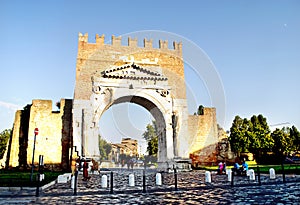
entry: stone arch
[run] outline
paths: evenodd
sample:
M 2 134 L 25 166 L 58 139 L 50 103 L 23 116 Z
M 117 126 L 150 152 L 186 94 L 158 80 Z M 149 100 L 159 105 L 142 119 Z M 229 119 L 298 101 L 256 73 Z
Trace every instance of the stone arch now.
M 172 168 L 176 160 L 181 159 L 187 159 L 189 156 L 189 146 L 192 142 L 189 139 L 188 115 L 185 84 L 184 77 L 184 71 L 181 48 L 180 44 L 175 44 L 174 50 L 166 48 L 165 44 L 161 44 L 159 49 L 153 48 L 147 44 L 147 46 L 143 48 L 135 46 L 123 46 L 119 44 L 121 42 L 113 38 L 112 45 L 103 44 L 96 37 L 96 44 L 89 43 L 86 36 L 81 35 L 79 39 L 79 44 L 76 71 L 76 81 L 73 104 L 73 143 L 80 155 L 94 158 L 99 157 L 98 138 L 100 117 L 106 110 L 114 104 L 125 102 L 130 102 L 138 104 L 146 108 L 155 118 L 161 134 L 159 145 L 158 161 L 162 163 L 160 168 Z
M 117 99 L 103 111 L 99 119 L 97 116 L 97 121 L 99 122 L 102 115 L 102 114 L 112 106 L 116 104 L 125 103 L 133 103 L 138 105 L 144 108 L 148 111 L 149 111 L 155 120 L 156 125 L 158 129 L 158 146 L 159 144 L 158 151 L 158 162 L 163 162 L 168 159 L 167 151 L 166 134 L 166 120 L 164 117 L 164 115 L 161 110 L 160 106 L 158 106 L 153 102 L 148 99 L 145 98 L 137 95 L 133 96 L 124 96 Z
M 165 162 L 172 159 L 174 156 L 174 145 L 172 127 L 172 102 L 171 95 L 162 95 L 161 93 L 167 91 L 161 90 L 157 88 L 153 89 L 147 88 L 135 89 L 131 89 L 119 87 L 105 87 L 103 92 L 94 93 L 91 97 L 90 100 L 94 109 L 92 112 L 94 113 L 92 121 L 95 129 L 94 133 L 99 129 L 98 125 L 101 117 L 104 112 L 109 109 L 112 105 L 126 102 L 138 104 L 148 110 L 155 119 L 158 130 L 159 135 L 158 162 Z M 94 134 L 92 138 L 90 136 L 90 140 L 92 139 L 94 146 L 97 139 L 95 134 Z M 89 150 L 94 150 L 97 148 L 89 148 Z

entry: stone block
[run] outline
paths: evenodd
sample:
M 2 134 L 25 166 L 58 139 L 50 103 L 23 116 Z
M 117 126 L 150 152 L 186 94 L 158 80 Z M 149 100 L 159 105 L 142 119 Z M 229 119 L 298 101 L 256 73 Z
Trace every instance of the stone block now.
M 66 175 L 59 175 L 57 179 L 57 183 L 67 183 L 68 181 L 68 176 Z

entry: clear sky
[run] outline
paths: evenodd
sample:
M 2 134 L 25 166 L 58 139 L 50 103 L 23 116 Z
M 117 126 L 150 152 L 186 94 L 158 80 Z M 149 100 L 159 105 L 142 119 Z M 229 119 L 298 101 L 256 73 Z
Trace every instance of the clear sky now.
M 300 129 L 300 97 L 299 93 L 300 83 L 300 1 L 279 0 L 275 1 L 210 1 L 75 1 L 8 1 L 0 0 L 0 70 L 1 74 L 0 89 L 0 131 L 12 127 L 15 110 L 23 107 L 34 99 L 51 99 L 56 102 L 63 98 L 72 98 L 75 82 L 75 73 L 78 38 L 78 32 L 89 33 L 89 39 L 93 43 L 95 34 L 105 34 L 107 42 L 112 35 L 122 35 L 133 32 L 145 30 L 154 30 L 168 32 L 181 36 L 199 46 L 207 55 L 214 65 L 222 84 L 225 98 L 225 107 L 220 108 L 218 104 L 212 101 L 210 90 L 200 75 L 198 79 L 193 78 L 193 72 L 186 72 L 186 76 L 191 81 L 188 85 L 191 91 L 191 97 L 189 110 L 191 114 L 196 110 L 198 104 L 217 107 L 218 121 L 227 131 L 230 127 L 234 116 L 238 115 L 249 118 L 255 114 L 263 114 L 268 120 L 269 125 L 288 122 Z M 142 108 L 135 105 L 124 104 L 119 106 L 113 106 L 101 119 L 100 125 L 104 124 L 101 134 L 110 139 L 121 139 L 121 137 L 138 137 L 143 131 L 145 125 L 151 121 L 151 116 Z M 126 123 L 122 124 L 126 118 L 130 118 L 131 126 L 129 130 Z M 114 111 L 122 110 L 123 114 L 116 116 Z M 224 110 L 224 116 L 220 116 Z

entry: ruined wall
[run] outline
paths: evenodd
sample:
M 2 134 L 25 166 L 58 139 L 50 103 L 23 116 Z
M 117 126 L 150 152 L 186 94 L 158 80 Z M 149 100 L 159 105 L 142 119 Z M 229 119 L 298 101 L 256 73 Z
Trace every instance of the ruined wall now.
M 44 159 L 45 163 L 53 163 L 53 164 L 61 162 L 61 141 L 62 119 L 61 121 L 62 113 L 52 113 L 52 100 L 33 100 L 30 111 L 30 117 L 28 143 L 27 164 L 31 164 L 32 157 L 33 151 L 32 153 L 34 142 L 34 129 L 37 128 L 39 129 L 39 133 L 36 138 L 35 151 L 35 158 L 34 162 L 38 163 L 38 155 L 44 155 Z
M 63 169 L 69 169 L 69 149 L 72 145 L 72 100 L 68 100 L 62 99 L 60 103 L 60 111 L 52 111 L 52 100 L 33 100 L 31 105 L 27 105 L 25 110 L 20 110 L 16 112 L 11 143 L 11 149 L 9 161 L 9 166 L 13 167 L 30 165 L 32 161 L 33 148 L 34 142 L 34 129 L 39 128 L 39 133 L 36 138 L 35 149 L 35 158 L 34 162 L 38 163 L 38 155 L 44 155 L 44 164 L 61 164 Z
M 52 100 L 33 100 L 32 105 L 30 111 L 30 115 L 28 143 L 27 163 L 31 164 L 34 139 L 34 130 L 36 127 L 39 128 L 39 133 L 36 138 L 35 157 L 35 163 L 38 163 L 38 155 L 44 155 L 44 163 L 55 164 L 60 164 L 62 159 L 62 140 L 64 144 L 66 140 L 65 134 L 63 135 L 63 117 L 65 109 L 66 100 L 61 100 L 60 111 L 56 112 L 52 111 Z M 69 131 L 65 130 L 64 131 L 65 132 L 69 133 Z
M 10 155 L 8 161 L 8 166 L 14 167 L 19 166 L 19 156 L 18 158 L 19 152 L 19 137 L 21 122 L 21 110 L 17 110 L 15 114 L 15 118 L 13 126 L 13 130 L 11 142 L 10 149 Z
M 217 142 L 219 141 L 218 136 L 218 130 L 216 116 L 216 108 L 204 108 L 204 115 L 190 115 L 188 120 L 190 137 L 189 139 L 190 149 L 189 147 L 190 154 L 195 154 L 199 156 L 199 160 L 203 162 L 208 161 L 216 161 L 216 150 Z

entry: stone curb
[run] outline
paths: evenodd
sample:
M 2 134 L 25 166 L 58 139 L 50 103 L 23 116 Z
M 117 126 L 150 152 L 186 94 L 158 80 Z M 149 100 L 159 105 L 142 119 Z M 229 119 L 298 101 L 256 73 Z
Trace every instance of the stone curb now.
M 45 190 L 51 186 L 55 185 L 57 182 L 57 180 L 55 180 L 47 184 L 46 184 L 40 188 L 42 189 L 40 190 Z

